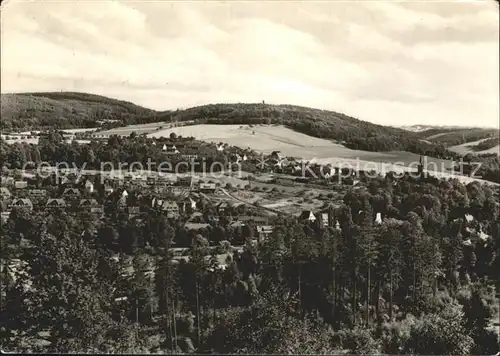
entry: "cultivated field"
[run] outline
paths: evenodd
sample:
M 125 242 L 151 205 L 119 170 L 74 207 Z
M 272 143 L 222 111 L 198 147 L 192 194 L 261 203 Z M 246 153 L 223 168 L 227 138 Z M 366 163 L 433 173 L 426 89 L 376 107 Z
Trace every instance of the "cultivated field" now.
M 153 137 L 169 136 L 172 132 L 184 136 L 192 136 L 203 141 L 222 142 L 244 148 L 249 147 L 257 151 L 268 153 L 275 151 L 280 151 L 287 156 L 300 157 L 308 160 L 332 158 L 353 159 L 392 163 L 399 163 L 407 165 L 413 162 L 418 162 L 420 156 L 407 152 L 372 152 L 350 149 L 332 141 L 306 135 L 282 126 L 270 126 L 260 125 L 252 127 L 245 125 L 195 125 L 191 126 L 178 127 L 155 132 L 147 135 Z M 437 159 L 428 158 L 428 160 L 447 167 L 451 167 L 451 162 Z
M 488 138 L 484 139 L 482 139 L 474 142 L 470 142 L 463 144 L 449 147 L 448 149 L 462 155 L 464 155 L 468 153 L 474 154 L 478 154 L 495 153 L 499 154 L 500 150 L 500 145 L 498 145 L 489 149 L 481 151 L 475 151 L 471 150 L 469 146 L 473 146 L 478 144 L 483 141 L 488 140 Z
M 266 208 L 272 209 L 283 213 L 298 216 L 305 210 L 316 210 L 322 207 L 326 198 L 331 203 L 341 206 L 342 195 L 337 192 L 329 190 L 324 190 L 303 186 L 290 189 L 284 189 L 289 187 L 276 186 L 263 188 L 256 190 L 253 182 L 251 191 L 236 191 L 231 194 L 240 200 Z M 328 194 L 331 196 L 327 198 Z
M 96 135 L 108 136 L 115 135 L 124 136 L 128 136 L 134 132 L 138 135 L 144 134 L 148 134 L 159 130 L 169 126 L 167 123 L 157 122 L 159 123 L 154 123 L 135 125 L 131 125 L 122 127 L 114 128 L 109 130 L 101 131 L 96 132 Z
M 405 151 L 383 152 L 372 152 L 350 149 L 331 141 L 302 134 L 282 126 L 272 125 L 256 125 L 252 127 L 248 125 L 191 125 L 193 126 L 176 127 L 155 132 L 147 135 L 151 137 L 168 137 L 173 131 L 176 135 L 191 136 L 203 141 L 222 142 L 243 148 L 248 147 L 257 151 L 267 153 L 274 151 L 280 151 L 287 156 L 302 158 L 308 161 L 326 165 L 341 166 L 370 171 L 374 170 L 383 174 L 389 171 L 402 172 L 416 170 L 420 159 L 419 155 Z M 428 167 L 427 171 L 436 176 L 444 178 L 457 178 L 464 182 L 470 182 L 478 179 L 452 174 L 453 161 L 445 160 L 429 157 L 425 157 L 424 165 Z

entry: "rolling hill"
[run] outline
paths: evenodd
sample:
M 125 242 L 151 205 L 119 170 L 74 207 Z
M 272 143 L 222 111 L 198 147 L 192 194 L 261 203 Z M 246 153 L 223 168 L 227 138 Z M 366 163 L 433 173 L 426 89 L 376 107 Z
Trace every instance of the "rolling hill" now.
M 469 142 L 459 145 L 449 147 L 450 150 L 462 155 L 471 154 L 499 154 L 500 150 L 500 146 L 499 137 L 497 136 L 495 137 L 482 139 L 477 141 Z
M 418 132 L 417 134 L 420 138 L 431 142 L 443 144 L 447 146 L 454 146 L 469 143 L 489 138 L 498 137 L 498 128 L 488 128 L 466 127 L 431 127 L 426 130 Z
M 457 158 L 457 153 L 445 149 L 446 145 L 450 146 L 465 143 L 461 140 L 465 135 L 471 142 L 490 137 L 494 134 L 494 129 L 470 129 L 430 128 L 426 130 L 411 130 L 379 125 L 357 119 L 337 112 L 290 105 L 273 105 L 262 103 L 213 104 L 200 106 L 182 110 L 160 112 L 135 105 L 131 103 L 91 94 L 68 92 L 52 93 L 2 94 L 2 130 L 24 130 L 50 128 L 60 128 L 95 127 L 108 120 L 114 121 L 114 126 L 121 126 L 154 122 L 204 124 L 227 124 L 246 125 L 269 124 L 280 125 L 304 134 L 318 138 L 332 140 L 343 145 L 347 148 L 375 152 L 404 151 L 441 158 Z
M 404 151 L 441 158 L 458 158 L 457 154 L 446 149 L 442 142 L 425 142 L 417 132 L 413 132 L 400 128 L 379 125 L 357 119 L 338 112 L 288 105 L 271 105 L 261 103 L 257 104 L 220 104 L 206 105 L 169 113 L 163 117 L 168 121 L 188 121 L 197 124 L 234 124 L 241 125 L 250 124 L 281 125 L 299 132 L 319 138 L 333 140 L 348 148 L 373 152 Z
M 106 120 L 118 120 L 124 123 L 135 123 L 136 119 L 154 115 L 154 111 L 128 102 L 112 99 L 102 96 L 84 93 L 68 92 L 53 92 L 49 93 L 1 94 L 1 130 L 31 130 L 49 128 L 73 128 L 96 127 L 99 121 Z

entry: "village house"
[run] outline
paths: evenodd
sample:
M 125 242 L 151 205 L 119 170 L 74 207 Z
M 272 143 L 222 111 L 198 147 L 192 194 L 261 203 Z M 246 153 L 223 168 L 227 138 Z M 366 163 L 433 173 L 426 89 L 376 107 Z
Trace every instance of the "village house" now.
M 155 176 L 147 176 L 147 177 L 146 181 L 147 185 L 155 185 L 157 180 Z
M 238 220 L 234 220 L 236 221 L 232 221 L 229 225 L 230 228 L 233 229 L 241 228 L 245 226 L 246 226 L 246 224 Z
M 80 191 L 76 188 L 65 188 L 63 192 L 62 197 L 63 197 L 67 199 L 76 199 L 80 197 Z
M 224 214 L 228 213 L 229 204 L 226 202 L 222 202 L 217 205 L 217 210 L 219 215 L 226 215 Z
M 96 206 L 92 206 L 90 209 L 90 213 L 97 214 L 103 214 L 104 212 L 104 207 L 102 205 L 98 205 Z
M 4 211 L 3 210 L 0 214 L 0 224 L 2 224 L 2 225 L 8 222 L 10 216 L 10 212 Z
M 179 214 L 179 207 L 177 203 L 173 201 L 170 200 L 154 199 L 154 208 L 158 209 L 166 213 L 168 217 L 177 217 Z
M 128 202 L 128 194 L 127 190 L 124 189 L 120 195 L 120 196 L 117 203 L 118 203 L 118 207 L 121 209 L 123 209 L 127 206 Z
M 466 223 L 471 223 L 474 219 L 474 217 L 470 214 L 465 214 L 464 216 Z
M 137 187 L 146 187 L 148 186 L 146 180 L 142 180 L 138 178 L 135 179 L 135 180 L 131 182 L 132 184 L 132 186 Z
M 282 160 L 287 157 L 280 152 L 282 151 L 273 151 L 270 156 L 270 159 L 278 161 L 282 161 Z
M 231 211 L 234 213 L 244 212 L 243 211 L 243 207 L 246 205 L 242 202 L 234 202 L 230 204 Z
M 334 226 L 335 224 L 335 206 L 331 203 L 326 203 L 322 210 L 315 214 L 318 219 L 318 222 L 320 226 L 328 227 L 329 226 Z
M 19 199 L 14 199 L 10 204 L 10 208 L 13 209 L 21 209 L 30 211 L 33 210 L 33 205 L 31 200 L 27 198 L 17 198 Z
M 177 185 L 181 186 L 190 187 L 192 186 L 193 181 L 193 177 L 189 176 L 186 176 L 182 177 L 178 177 L 177 180 Z
M 238 154 L 237 153 L 232 155 L 231 156 L 231 161 L 235 162 L 237 164 L 241 162 L 242 161 L 242 157 Z
M 305 176 L 307 173 L 305 166 L 302 166 L 302 163 L 292 162 L 291 163 L 289 166 L 285 167 L 285 172 L 289 174 L 297 177 L 298 176 Z
M 214 193 L 216 189 L 216 184 L 214 183 L 200 183 L 199 186 L 199 191 L 207 194 L 212 193 Z
M 216 144 L 216 149 L 218 152 L 222 152 L 224 151 L 224 147 L 225 148 L 223 143 L 218 143 L 220 144 Z
M 108 195 L 112 194 L 114 190 L 112 186 L 108 184 L 105 184 L 104 189 L 105 196 L 106 195 Z
M 82 210 L 89 211 L 93 210 L 91 209 L 99 206 L 98 202 L 94 199 L 81 199 L 79 204 L 79 208 Z
M 170 185 L 171 185 L 177 182 L 178 178 L 177 176 L 173 175 L 169 175 L 159 174 L 158 178 L 156 180 L 156 184 L 165 186 Z
M 207 269 L 211 272 L 214 272 L 216 268 L 217 269 L 222 270 L 226 270 L 228 266 L 232 261 L 232 256 L 233 256 L 231 252 L 226 252 L 228 253 L 218 254 L 215 257 L 215 266 L 211 266 Z M 212 256 L 205 256 L 204 259 L 206 263 L 210 263 L 212 259 Z
M 73 185 L 77 183 L 79 178 L 77 174 L 76 170 L 74 170 L 67 172 L 63 177 L 63 184 Z
M 15 181 L 14 186 L 15 189 L 24 189 L 28 187 L 28 182 L 26 181 Z
M 129 218 L 131 218 L 141 214 L 140 207 L 138 206 L 130 206 L 132 207 L 128 207 L 128 210 Z
M 344 185 L 351 186 L 355 186 L 359 184 L 360 180 L 357 179 L 353 177 L 346 177 L 341 179 L 341 183 Z M 355 173 L 354 171 L 353 173 Z
M 14 186 L 15 181 L 13 177 L 9 176 L 8 177 L 2 176 L 1 179 L 1 186 L 5 187 L 8 186 Z
M 66 209 L 67 205 L 65 200 L 61 198 L 50 198 L 45 205 L 47 209 L 51 210 Z
M 314 223 L 317 219 L 313 212 L 309 210 L 307 210 L 302 212 L 299 218 L 300 221 Z
M 187 194 L 189 192 L 189 188 L 181 186 L 169 186 L 159 191 L 165 193 L 172 195 L 170 196 L 176 196 L 176 197 Z
M 319 214 L 319 218 L 320 226 L 326 227 L 330 226 L 330 221 L 329 214 L 324 212 Z
M 258 242 L 260 243 L 262 242 L 269 237 L 270 237 L 273 231 L 273 226 L 269 225 L 258 225 L 256 228 L 258 235 Z
M 179 156 L 182 157 L 180 158 L 186 161 L 193 161 L 199 158 L 200 157 L 196 154 L 183 154 Z
M 173 154 L 179 154 L 180 152 L 177 148 L 175 144 L 173 145 L 164 145 L 162 150 L 166 152 L 168 155 L 168 153 Z
M 43 189 L 30 189 L 28 192 L 29 196 L 31 197 L 38 198 L 45 197 L 47 194 L 47 190 Z
M 94 185 L 90 180 L 86 180 L 85 185 L 84 184 L 85 190 L 89 193 L 93 193 L 94 191 Z
M 206 223 L 186 223 L 184 226 L 185 229 L 189 231 L 198 231 L 206 229 L 211 226 L 210 225 Z
M 0 211 L 5 212 L 10 212 L 11 208 L 11 201 L 6 199 L 2 199 L 4 200 L 0 200 Z
M 204 217 L 202 213 L 200 212 L 195 212 L 191 214 L 188 219 L 187 222 L 204 222 Z
M 12 195 L 8 188 L 2 186 L 1 188 L 0 186 L 0 198 L 2 199 L 6 199 L 11 197 Z
M 269 223 L 269 219 L 268 217 L 260 216 L 255 216 L 241 215 L 236 218 L 236 219 L 241 222 L 244 223 L 252 222 L 253 223 L 263 225 L 268 225 Z
M 197 206 L 197 202 L 190 197 L 187 197 L 179 203 L 181 211 L 186 214 L 191 214 L 196 210 Z
M 219 223 L 220 221 L 220 217 L 216 215 L 211 214 L 207 214 L 205 217 L 207 221 L 209 221 L 211 223 Z

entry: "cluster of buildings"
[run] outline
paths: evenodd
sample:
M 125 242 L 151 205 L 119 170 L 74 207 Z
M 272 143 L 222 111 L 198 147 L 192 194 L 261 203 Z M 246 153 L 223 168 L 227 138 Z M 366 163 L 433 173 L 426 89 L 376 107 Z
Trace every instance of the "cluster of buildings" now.
M 61 178 L 54 175 L 54 185 L 40 187 L 26 180 L 17 181 L 10 177 L 2 177 L 2 184 L 0 192 L 1 220 L 5 224 L 14 209 L 29 211 L 64 211 L 68 213 L 86 212 L 101 217 L 107 214 L 108 209 L 121 211 L 128 214 L 129 218 L 139 218 L 153 210 L 164 213 L 167 218 L 176 220 L 181 217 L 185 220 L 184 228 L 197 231 L 210 228 L 211 224 L 218 223 L 222 220 L 231 228 L 243 227 L 251 221 L 258 235 L 268 236 L 272 231 L 268 217 L 248 216 L 248 210 L 242 202 L 227 200 L 226 196 L 217 194 L 217 184 L 212 182 L 194 181 L 192 176 L 125 176 L 120 179 L 106 178 L 102 182 L 97 182 L 95 176 L 85 175 L 81 182 L 70 175 Z

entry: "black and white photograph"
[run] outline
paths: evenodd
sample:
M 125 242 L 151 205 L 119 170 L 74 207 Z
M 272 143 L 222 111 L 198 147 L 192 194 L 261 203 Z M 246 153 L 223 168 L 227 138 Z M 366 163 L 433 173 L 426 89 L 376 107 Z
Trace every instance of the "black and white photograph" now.
M 1 4 L 0 237 L 0 350 L 4 353 L 89 354 L 458 355 L 500 355 L 500 44 L 499 2 L 494 0 L 251 0 L 3 0 Z

